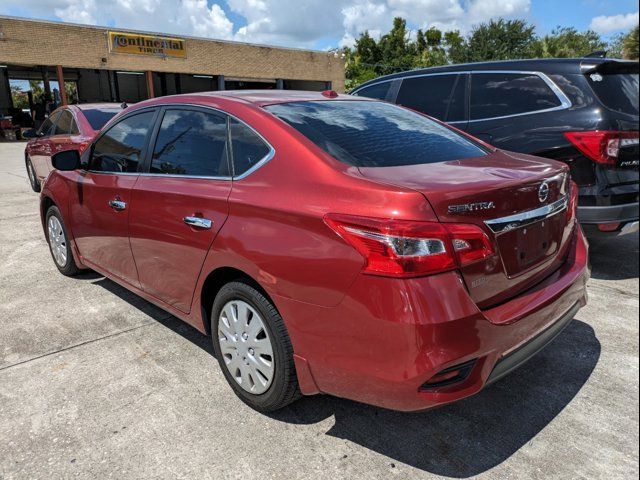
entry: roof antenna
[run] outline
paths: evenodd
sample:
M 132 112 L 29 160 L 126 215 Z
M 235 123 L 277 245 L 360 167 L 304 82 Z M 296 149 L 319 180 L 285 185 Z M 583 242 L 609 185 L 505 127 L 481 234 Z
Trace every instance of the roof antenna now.
M 128 103 L 127 105 L 126 101 L 123 101 L 120 106 L 121 106 L 122 109 L 126 109 L 128 107 Z

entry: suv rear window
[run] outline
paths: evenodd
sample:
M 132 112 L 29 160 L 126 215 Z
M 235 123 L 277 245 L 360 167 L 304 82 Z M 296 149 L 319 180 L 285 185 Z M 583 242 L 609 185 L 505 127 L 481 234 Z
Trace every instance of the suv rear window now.
M 89 123 L 94 130 L 100 130 L 113 116 L 121 110 L 113 108 L 94 108 L 92 109 L 83 109 L 82 112 Z
M 638 73 L 596 73 L 586 75 L 590 85 L 602 103 L 609 109 L 619 112 L 639 116 L 639 77 Z
M 293 127 L 333 157 L 346 164 L 361 167 L 385 167 L 435 163 L 451 160 L 485 156 L 487 151 L 456 132 L 413 111 L 387 103 L 366 101 L 313 101 L 270 105 L 266 109 Z

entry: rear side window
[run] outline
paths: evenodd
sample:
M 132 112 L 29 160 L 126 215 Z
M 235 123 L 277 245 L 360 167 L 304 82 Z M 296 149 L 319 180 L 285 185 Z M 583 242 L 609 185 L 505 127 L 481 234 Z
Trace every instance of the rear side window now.
M 614 74 L 606 73 L 592 73 L 587 76 L 590 85 L 602 103 L 609 109 L 619 112 L 639 116 L 639 75 L 636 73 Z
M 289 124 L 329 154 L 346 164 L 361 167 L 384 167 L 436 163 L 450 160 L 484 156 L 487 152 L 465 137 L 446 127 L 415 112 L 398 106 L 380 102 L 362 101 L 318 101 L 279 104 L 266 107 L 266 109 Z
M 471 120 L 483 119 L 528 113 L 557 107 L 561 105 L 561 101 L 542 78 L 534 74 L 523 74 L 501 73 L 472 73 L 470 107 L 470 116 Z
M 404 78 L 397 98 L 396 103 L 424 113 L 444 121 L 459 121 L 464 119 L 465 87 L 466 75 L 435 75 Z
M 235 177 L 241 175 L 251 169 L 269 154 L 271 149 L 253 130 L 246 125 L 234 119 L 230 119 L 230 133 L 232 145 L 234 172 Z
M 354 95 L 377 99 L 384 100 L 386 97 L 392 82 L 387 81 L 379 83 L 361 89 Z
M 89 169 L 93 171 L 117 173 L 130 172 L 137 172 L 139 163 L 142 159 L 143 152 L 155 113 L 154 110 L 126 117 L 114 125 L 94 143 Z
M 71 127 L 73 121 L 73 117 L 71 113 L 67 110 L 63 110 L 60 114 L 56 122 L 55 129 L 53 135 L 62 135 L 70 133 Z
M 153 152 L 150 173 L 159 174 L 187 175 L 191 176 L 224 177 L 229 175 L 227 152 L 227 121 L 225 116 L 193 110 L 167 110 L 164 115 Z
M 116 109 L 94 108 L 92 109 L 83 109 L 82 112 L 85 117 L 91 126 L 92 129 L 99 130 L 120 110 Z

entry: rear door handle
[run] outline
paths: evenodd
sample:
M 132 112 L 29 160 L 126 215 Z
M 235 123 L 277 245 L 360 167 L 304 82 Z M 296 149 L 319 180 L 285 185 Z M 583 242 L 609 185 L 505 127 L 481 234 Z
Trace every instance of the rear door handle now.
M 184 223 L 195 228 L 207 229 L 211 228 L 213 222 L 209 219 L 198 217 L 188 216 L 183 218 Z
M 123 201 L 114 199 L 115 200 L 110 200 L 108 203 L 111 208 L 117 211 L 121 211 L 125 209 L 126 209 L 127 204 Z

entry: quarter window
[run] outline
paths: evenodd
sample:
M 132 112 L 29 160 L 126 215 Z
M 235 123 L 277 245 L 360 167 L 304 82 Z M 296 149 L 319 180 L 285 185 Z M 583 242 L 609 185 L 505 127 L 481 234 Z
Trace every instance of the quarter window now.
M 196 176 L 227 177 L 229 173 L 227 154 L 227 121 L 225 116 L 194 110 L 167 110 L 163 118 L 156 142 L 151 163 L 150 173 L 159 174 L 187 175 Z
M 143 153 L 155 113 L 155 110 L 130 116 L 113 125 L 94 145 L 90 164 L 91 171 L 118 173 L 129 172 L 137 172 L 139 164 L 142 160 Z
M 470 118 L 474 120 L 528 113 L 557 107 L 561 105 L 561 101 L 542 78 L 534 74 L 498 73 L 473 73 L 471 83 Z
M 391 85 L 391 81 L 385 81 L 359 90 L 355 95 L 360 96 L 371 98 L 385 100 Z
M 54 124 L 61 112 L 57 112 L 45 120 L 39 129 L 39 133 L 43 136 L 47 136 L 52 135 L 55 130 Z
M 55 135 L 64 135 L 69 134 L 73 120 L 73 118 L 70 112 L 64 109 L 60 114 L 55 124 L 55 129 L 52 134 Z
M 253 167 L 269 154 L 270 148 L 253 130 L 244 124 L 234 119 L 230 119 L 230 128 L 235 176 L 241 175 Z
M 464 119 L 465 87 L 465 75 L 435 75 L 404 78 L 396 102 L 401 105 L 414 109 L 444 121 L 458 121 Z

